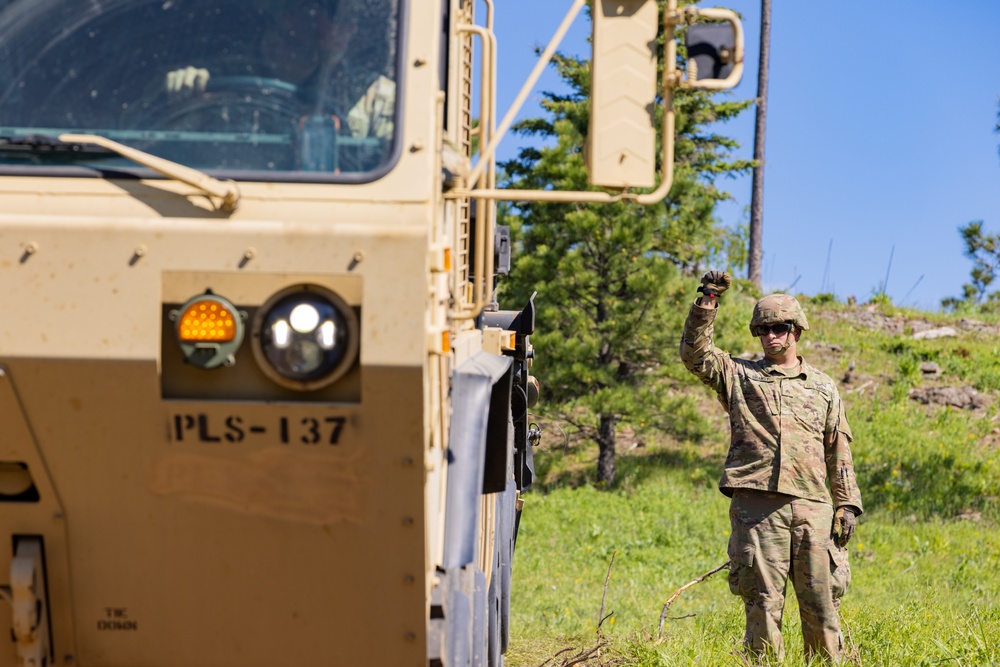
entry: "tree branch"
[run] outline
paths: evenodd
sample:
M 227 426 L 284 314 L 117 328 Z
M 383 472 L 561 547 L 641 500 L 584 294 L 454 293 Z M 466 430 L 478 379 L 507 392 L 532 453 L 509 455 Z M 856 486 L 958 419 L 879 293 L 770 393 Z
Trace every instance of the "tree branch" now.
M 662 640 L 664 626 L 668 611 L 673 601 L 689 588 L 703 581 L 714 574 L 729 566 L 730 562 L 728 559 L 725 563 L 705 573 L 676 590 L 667 600 L 660 615 L 658 629 L 658 639 Z
M 612 569 L 617 552 L 617 550 L 615 550 L 612 555 L 608 568 L 603 591 L 602 600 L 598 617 L 597 632 L 599 639 L 601 638 L 601 626 L 603 622 L 607 617 L 604 616 L 604 611 L 608 588 L 610 578 Z M 607 616 L 609 617 L 614 613 L 613 611 Z

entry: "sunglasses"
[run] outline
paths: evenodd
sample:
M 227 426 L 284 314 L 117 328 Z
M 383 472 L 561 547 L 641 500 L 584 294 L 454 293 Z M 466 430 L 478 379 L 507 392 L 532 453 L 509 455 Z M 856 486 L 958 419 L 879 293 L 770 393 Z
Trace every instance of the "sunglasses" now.
M 759 325 L 755 326 L 752 332 L 754 336 L 759 337 L 766 335 L 768 332 L 778 336 L 786 334 L 792 331 L 794 327 L 794 324 L 790 322 L 784 322 L 770 325 Z

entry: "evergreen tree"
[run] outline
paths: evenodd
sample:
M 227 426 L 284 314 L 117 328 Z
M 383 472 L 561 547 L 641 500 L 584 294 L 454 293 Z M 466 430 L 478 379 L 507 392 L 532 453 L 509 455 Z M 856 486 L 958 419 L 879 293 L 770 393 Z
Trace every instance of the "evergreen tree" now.
M 732 118 L 749 104 L 744 102 L 720 102 L 703 92 L 681 91 L 675 95 L 677 137 L 675 181 L 665 202 L 646 207 L 630 202 L 595 205 L 572 203 L 526 203 L 507 209 L 505 222 L 514 228 L 519 248 L 510 291 L 514 303 L 521 303 L 536 290 L 538 332 L 531 339 L 537 351 L 535 372 L 543 383 L 543 401 L 599 446 L 597 483 L 610 484 L 615 480 L 615 429 L 626 423 L 639 430 L 650 427 L 671 429 L 672 421 L 665 374 L 676 361 L 680 329 L 694 285 L 679 279 L 713 266 L 745 266 L 747 241 L 742 234 L 720 228 L 714 216 L 715 203 L 729 196 L 714 186 L 716 177 L 748 171 L 750 161 L 727 161 L 735 141 L 707 131 L 707 124 Z M 531 189 L 588 190 L 583 150 L 587 137 L 590 62 L 558 53 L 552 63 L 571 91 L 564 95 L 545 93 L 542 106 L 547 116 L 520 122 L 515 131 L 553 141 L 542 148 L 528 148 L 503 165 L 510 187 Z
M 953 311 L 975 309 L 996 310 L 1000 302 L 1000 293 L 987 291 L 993 283 L 1000 268 L 1000 235 L 983 233 L 983 220 L 968 223 L 968 225 L 958 228 L 965 247 L 964 255 L 974 263 L 970 275 L 970 282 L 963 285 L 963 293 L 961 297 L 948 297 L 942 300 L 942 306 L 947 310 Z
M 948 297 L 942 300 L 942 306 L 947 310 L 955 311 L 977 309 L 991 311 L 1000 310 L 1000 292 L 987 292 L 1000 270 L 1000 234 L 986 234 L 983 230 L 983 220 L 968 223 L 958 229 L 965 246 L 964 255 L 974 263 L 970 275 L 970 282 L 962 285 L 963 293 L 961 297 Z M 994 129 L 1000 134 L 1000 111 L 998 111 L 998 122 Z

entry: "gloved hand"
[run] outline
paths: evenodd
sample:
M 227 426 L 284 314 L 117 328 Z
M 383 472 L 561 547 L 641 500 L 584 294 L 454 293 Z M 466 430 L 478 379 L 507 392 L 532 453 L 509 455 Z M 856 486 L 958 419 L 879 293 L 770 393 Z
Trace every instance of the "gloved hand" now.
M 204 92 L 210 77 L 210 73 L 207 69 L 188 66 L 167 73 L 166 82 L 166 87 L 169 95 L 174 96 L 180 94 L 191 94 Z
M 719 297 L 732 285 L 732 277 L 725 271 L 712 270 L 706 273 L 701 280 L 701 285 L 697 290 L 706 296 L 712 296 Z
M 840 547 L 844 547 L 848 543 L 856 528 L 857 522 L 853 508 L 849 507 L 841 507 L 835 513 L 833 525 L 833 533 Z

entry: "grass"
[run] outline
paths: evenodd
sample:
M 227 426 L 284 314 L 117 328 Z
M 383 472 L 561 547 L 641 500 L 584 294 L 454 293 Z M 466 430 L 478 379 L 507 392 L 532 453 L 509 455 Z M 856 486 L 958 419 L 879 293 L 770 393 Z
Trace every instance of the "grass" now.
M 809 313 L 814 322 L 802 354 L 836 378 L 842 377 L 853 360 L 855 378 L 842 388 L 855 436 L 853 451 L 866 509 L 850 547 L 853 581 L 841 609 L 852 664 L 867 666 L 1000 665 L 1000 433 L 995 406 L 976 412 L 919 405 L 908 398 L 908 389 L 924 383 L 968 384 L 991 396 L 1000 390 L 999 350 L 992 335 L 961 330 L 960 337 L 920 341 L 858 326 L 842 314 L 845 308 L 831 303 L 823 313 Z M 727 561 L 728 501 L 716 488 L 727 442 L 718 404 L 694 381 L 685 390 L 710 428 L 694 429 L 698 438 L 659 437 L 654 433 L 632 434 L 618 459 L 618 479 L 610 489 L 598 490 L 591 483 L 597 449 L 547 429 L 551 449 L 538 451 L 539 484 L 527 495 L 514 564 L 511 647 L 505 663 L 512 667 L 540 665 L 566 647 L 593 647 L 609 563 L 614 553 L 604 613 L 614 612 L 600 628 L 610 644 L 601 651 L 601 662 L 634 665 L 745 665 L 738 648 L 743 632 L 742 604 L 730 594 L 724 571 L 685 591 L 671 606 L 669 619 L 661 642 L 656 633 L 664 601 L 683 584 Z M 805 665 L 795 596 L 790 588 L 784 623 L 788 665 Z M 917 369 L 919 361 L 934 361 L 946 371 L 939 380 L 925 381 Z M 749 348 L 754 342 L 736 328 L 729 329 L 728 349 Z M 934 324 L 955 324 L 938 314 Z M 847 393 L 869 381 L 865 390 Z

